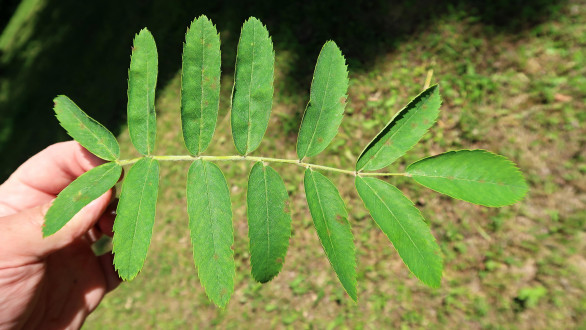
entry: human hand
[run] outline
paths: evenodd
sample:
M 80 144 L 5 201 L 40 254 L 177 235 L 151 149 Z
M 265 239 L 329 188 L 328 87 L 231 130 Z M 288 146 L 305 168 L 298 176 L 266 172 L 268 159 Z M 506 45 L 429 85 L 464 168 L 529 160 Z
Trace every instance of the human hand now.
M 111 189 L 81 210 L 70 222 L 54 235 L 43 239 L 42 230 L 45 215 L 56 195 L 81 174 L 104 162 L 90 153 L 74 141 L 52 145 L 31 158 L 17 169 L 6 182 L 0 185 L 0 329 L 8 328 L 49 329 L 80 328 L 89 313 L 95 309 L 105 294 L 117 286 L 120 280 L 113 266 L 111 253 L 96 257 L 91 249 L 91 245 L 102 233 L 111 236 L 114 219 L 113 208 L 108 206 L 113 194 Z

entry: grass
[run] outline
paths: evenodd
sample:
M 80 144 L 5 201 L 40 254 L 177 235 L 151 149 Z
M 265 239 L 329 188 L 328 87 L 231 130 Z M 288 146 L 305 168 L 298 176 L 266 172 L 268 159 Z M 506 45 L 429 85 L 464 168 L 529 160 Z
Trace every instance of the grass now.
M 392 47 L 368 50 L 377 54 L 367 59 L 350 55 L 351 85 L 346 117 L 333 144 L 311 162 L 350 169 L 364 146 L 407 101 L 421 90 L 429 70 L 433 70 L 435 83 L 440 83 L 443 102 L 440 120 L 416 147 L 388 170 L 397 172 L 421 157 L 457 148 L 483 148 L 505 155 L 519 164 L 531 186 L 530 194 L 520 204 L 498 209 L 484 208 L 442 196 L 401 178 L 388 179 L 416 202 L 429 222 L 445 256 L 445 273 L 441 289 L 426 288 L 409 273 L 390 243 L 371 220 L 355 192 L 349 175 L 329 174 L 348 206 L 358 254 L 358 304 L 354 304 L 345 294 L 321 249 L 303 196 L 302 169 L 295 166 L 275 164 L 275 169 L 283 176 L 291 199 L 293 230 L 289 251 L 281 274 L 267 285 L 256 284 L 250 274 L 245 203 L 246 179 L 251 165 L 242 162 L 220 163 L 230 186 L 234 216 L 236 272 L 236 290 L 226 310 L 218 310 L 207 299 L 194 270 L 188 234 L 184 183 L 189 164 L 165 162 L 161 170 L 161 185 L 153 239 L 144 269 L 138 277 L 110 294 L 84 324 L 86 328 L 195 328 L 216 326 L 224 328 L 426 328 L 430 327 L 501 328 L 577 328 L 586 326 L 586 220 L 586 128 L 586 53 L 586 3 L 572 0 L 558 4 L 547 19 L 509 31 L 489 22 L 474 8 L 455 6 L 392 42 Z M 298 59 L 313 51 L 302 50 L 278 27 L 275 38 L 276 64 L 275 99 L 269 129 L 255 156 L 295 158 L 295 140 L 302 112 L 308 99 L 309 79 L 319 46 L 310 59 Z M 167 64 L 167 76 L 159 84 L 157 103 L 157 154 L 187 154 L 181 140 L 179 112 L 180 77 L 176 69 Z M 229 111 L 232 71 L 223 70 L 220 117 L 209 155 L 236 154 L 229 128 Z M 242 20 L 223 25 L 216 21 L 226 47 L 224 63 L 235 60 L 230 51 Z M 119 129 L 123 158 L 135 157 L 126 129 Z M 359 51 L 343 30 L 341 51 L 352 55 Z

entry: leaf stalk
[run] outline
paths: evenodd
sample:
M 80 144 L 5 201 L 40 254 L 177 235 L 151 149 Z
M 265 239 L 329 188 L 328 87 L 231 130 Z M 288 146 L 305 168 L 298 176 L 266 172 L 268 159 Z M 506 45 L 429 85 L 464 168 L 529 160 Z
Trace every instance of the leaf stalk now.
M 393 176 L 410 176 L 406 173 L 400 173 L 368 172 L 366 173 L 353 170 L 348 170 L 327 166 L 304 162 L 298 159 L 286 159 L 265 157 L 233 155 L 219 156 L 212 156 L 202 155 L 198 156 L 184 155 L 163 155 L 159 156 L 146 156 L 161 161 L 194 161 L 199 159 L 209 161 L 244 161 L 270 163 L 278 163 L 291 164 L 306 168 L 341 173 L 349 175 L 365 177 L 370 176 L 384 177 Z M 122 160 L 118 160 L 117 163 L 122 166 L 134 164 L 144 157 L 138 157 L 132 159 Z

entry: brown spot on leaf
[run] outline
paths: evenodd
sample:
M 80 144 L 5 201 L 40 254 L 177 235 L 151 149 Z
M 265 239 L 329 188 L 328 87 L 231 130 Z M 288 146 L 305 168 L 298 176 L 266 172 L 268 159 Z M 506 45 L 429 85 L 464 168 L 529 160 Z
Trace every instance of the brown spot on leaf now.
M 280 257 L 279 257 L 274 261 L 279 264 L 283 263 L 283 259 Z
M 226 288 L 225 287 L 221 289 L 220 294 L 222 296 L 224 296 L 228 293 Z
M 337 222 L 343 225 L 345 225 L 345 217 L 341 216 L 343 215 L 337 214 L 335 218 Z
M 218 254 L 214 254 L 213 257 L 214 260 L 218 260 L 219 258 Z
M 412 128 L 416 128 L 418 126 L 417 123 L 412 123 L 411 126 Z
M 322 137 L 318 137 L 317 141 L 319 142 L 317 143 L 322 143 L 323 142 L 323 138 Z
M 481 179 L 477 181 L 480 183 L 485 183 L 485 180 Z
M 391 139 L 389 139 L 383 144 L 386 146 L 391 146 L 393 143 Z
M 427 109 L 427 104 L 424 104 L 422 107 L 422 109 L 425 109 L 423 110 Z
M 131 50 L 133 53 L 136 49 L 137 51 L 137 48 L 133 46 L 131 46 Z
M 452 176 L 447 176 L 447 179 L 452 180 L 454 180 L 454 177 Z
M 287 199 L 286 201 L 285 199 L 284 204 L 283 212 L 287 214 L 290 213 L 289 201 Z
M 212 88 L 210 89 L 216 89 L 217 85 L 215 82 L 213 82 L 210 87 Z
M 429 124 L 429 120 L 428 119 L 424 119 L 423 123 L 424 125 L 428 125 Z
M 339 101 L 340 103 L 340 104 L 344 105 L 346 102 L 346 98 L 342 96 Z

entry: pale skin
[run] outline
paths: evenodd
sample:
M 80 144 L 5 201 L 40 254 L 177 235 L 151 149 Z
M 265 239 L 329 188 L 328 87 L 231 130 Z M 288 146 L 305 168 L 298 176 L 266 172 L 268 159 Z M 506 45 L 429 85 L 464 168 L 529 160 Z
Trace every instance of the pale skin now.
M 0 329 L 76 329 L 81 327 L 85 319 L 98 305 L 106 293 L 114 289 L 121 282 L 112 264 L 112 255 L 95 256 L 90 245 L 103 234 L 111 236 L 114 218 L 112 201 L 113 191 L 109 191 L 84 208 L 60 231 L 49 237 L 43 239 L 42 230 L 45 214 L 58 193 L 77 177 L 103 162 L 75 142 L 71 141 L 52 145 L 31 158 L 17 169 L 0 187 Z

